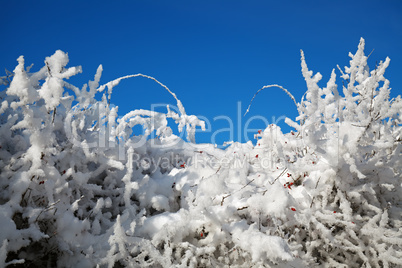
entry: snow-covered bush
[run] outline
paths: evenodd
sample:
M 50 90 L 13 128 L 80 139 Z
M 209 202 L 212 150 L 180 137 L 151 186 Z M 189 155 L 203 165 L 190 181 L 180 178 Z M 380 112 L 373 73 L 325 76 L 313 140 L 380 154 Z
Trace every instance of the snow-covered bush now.
M 297 170 L 307 172 L 314 186 L 309 192 L 311 199 L 311 205 L 303 209 L 305 230 L 303 235 L 298 235 L 297 243 L 301 243 L 306 256 L 327 267 L 337 267 L 343 264 L 356 267 L 394 267 L 402 265 L 402 112 L 402 104 L 401 97 L 390 99 L 389 81 L 384 77 L 384 73 L 390 62 L 389 58 L 378 64 L 374 70 L 370 71 L 367 62 L 368 57 L 364 55 L 364 40 L 361 39 L 356 54 L 348 54 L 351 58 L 350 65 L 343 71 L 339 68 L 343 80 L 342 95 L 337 90 L 335 70 L 325 88 L 320 88 L 317 83 L 321 78 L 320 73 L 314 74 L 308 70 L 302 51 L 302 72 L 307 84 L 308 89 L 303 100 L 298 104 L 299 116 L 299 125 L 289 121 L 299 132 L 299 137 L 303 140 L 305 152 L 317 158 L 314 164 L 302 160 L 294 165 Z
M 304 98 L 298 103 L 299 117 L 286 122 L 297 130 L 284 134 L 278 126 L 271 125 L 256 134 L 257 143 L 233 143 L 225 150 L 217 149 L 211 144 L 195 144 L 195 127 L 204 127 L 203 122 L 193 115 L 187 115 L 183 105 L 170 89 L 152 77 L 141 74 L 131 75 L 100 85 L 102 66 L 98 68 L 94 79 L 80 89 L 66 82 L 68 78 L 81 72 L 81 67 L 67 67 L 68 55 L 60 51 L 45 59 L 45 66 L 32 74 L 21 56 L 12 76 L 1 77 L 0 83 L 6 87 L 0 94 L 0 247 L 0 266 L 27 265 L 34 267 L 240 267 L 304 267 L 309 266 L 332 267 L 396 267 L 402 264 L 402 171 L 401 98 L 389 99 L 389 82 L 383 76 L 390 59 L 382 62 L 370 73 L 362 39 L 355 55 L 350 54 L 352 60 L 341 74 L 344 83 L 342 95 L 337 90 L 335 71 L 324 89 L 317 86 L 322 75 L 309 72 L 302 52 L 302 72 L 308 88 Z M 166 113 L 136 109 L 119 118 L 118 108 L 109 103 L 112 90 L 121 80 L 132 77 L 145 77 L 158 83 L 174 97 L 179 113 L 173 112 L 168 106 Z M 187 142 L 173 134 L 167 123 L 168 118 L 174 119 L 180 131 L 187 131 Z M 143 135 L 132 134 L 136 124 L 143 127 Z
M 80 67 L 66 68 L 68 57 L 63 51 L 57 51 L 53 56 L 46 58 L 45 66 L 35 73 L 29 73 L 29 69 L 25 70 L 23 56 L 19 58 L 11 82 L 6 90 L 1 92 L 0 130 L 1 208 L 1 264 L 23 263 L 41 267 L 46 264 L 62 266 L 88 266 L 105 263 L 111 265 L 128 257 L 114 254 L 117 245 L 125 242 L 116 232 L 129 222 L 130 237 L 134 235 L 136 221 L 161 211 L 177 210 L 179 206 L 168 181 L 163 179 L 163 185 L 158 182 L 188 157 L 191 151 L 185 149 L 186 144 L 173 134 L 167 124 L 167 118 L 173 118 L 179 125 L 180 131 L 186 129 L 190 141 L 197 125 L 203 127 L 203 123 L 195 117 L 186 114 L 184 108 L 174 94 L 181 114 L 169 110 L 164 114 L 151 111 L 135 110 L 118 119 L 117 108 L 109 105 L 110 95 L 114 86 L 124 77 L 99 86 L 102 68 L 98 68 L 95 79 L 79 89 L 64 80 L 82 71 Z M 130 129 L 139 124 L 143 126 L 144 134 L 140 136 L 131 135 Z M 96 100 L 95 94 L 104 92 L 100 101 Z M 131 245 L 132 256 L 140 254 Z M 148 138 L 154 131 L 158 137 L 154 139 Z M 151 247 L 145 239 L 142 247 Z M 171 143 L 177 147 L 171 148 Z

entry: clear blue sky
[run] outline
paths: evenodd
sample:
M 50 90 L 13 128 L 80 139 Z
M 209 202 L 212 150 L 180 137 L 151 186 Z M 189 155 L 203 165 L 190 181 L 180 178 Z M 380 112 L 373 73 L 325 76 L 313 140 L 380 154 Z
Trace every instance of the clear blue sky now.
M 187 113 L 205 116 L 212 124 L 212 131 L 230 127 L 226 120 L 213 120 L 217 116 L 229 116 L 234 122 L 234 140 L 246 140 L 238 132 L 237 105 L 241 102 L 243 114 L 255 92 L 264 85 L 277 83 L 290 90 L 299 101 L 306 88 L 300 70 L 300 49 L 304 50 L 309 68 L 323 75 L 322 85 L 326 84 L 332 69 L 338 64 L 342 67 L 349 63 L 348 51 L 355 52 L 361 36 L 366 39 L 366 54 L 375 49 L 369 60 L 372 65 L 388 56 L 392 59 L 386 76 L 391 82 L 394 96 L 402 93 L 402 1 L 396 0 L 378 1 L 368 0 L 360 1 L 240 1 L 233 0 L 205 1 L 56 1 L 1 1 L 0 16 L 1 41 L 0 46 L 0 75 L 4 75 L 4 68 L 14 70 L 18 56 L 24 55 L 27 65 L 34 63 L 33 71 L 43 66 L 44 59 L 59 49 L 69 53 L 70 66 L 81 65 L 84 72 L 71 81 L 79 87 L 93 77 L 99 64 L 103 65 L 104 70 L 101 83 L 129 74 L 141 73 L 153 76 L 168 86 L 181 100 L 186 108 Z M 119 115 L 137 108 L 149 109 L 152 104 L 163 103 L 175 104 L 174 99 L 165 91 L 154 83 L 143 78 L 124 80 L 114 91 L 111 102 L 119 106 Z M 298 114 L 291 100 L 280 89 L 267 89 L 258 95 L 248 115 L 242 118 L 241 129 L 247 120 L 253 116 L 260 115 L 272 122 L 272 118 L 285 115 L 293 119 Z M 225 131 L 215 135 L 217 143 L 230 140 L 229 131 Z M 210 132 L 196 135 L 197 142 L 211 142 Z M 263 121 L 254 121 L 251 126 L 255 128 L 264 128 Z

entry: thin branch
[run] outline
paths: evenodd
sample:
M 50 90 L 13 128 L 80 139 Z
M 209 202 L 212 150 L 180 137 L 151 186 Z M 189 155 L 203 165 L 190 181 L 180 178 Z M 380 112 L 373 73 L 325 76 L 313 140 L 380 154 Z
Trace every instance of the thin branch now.
M 51 70 L 47 61 L 45 61 L 46 66 L 48 71 L 49 76 L 52 77 Z
M 224 201 L 226 198 L 231 196 L 231 194 L 229 194 L 223 197 L 222 198 L 221 202 L 221 206 L 223 206 Z
M 285 168 L 275 180 L 271 183 L 269 181 L 270 185 L 272 185 L 284 174 L 287 170 L 287 168 Z
M 318 185 L 319 182 L 321 177 L 318 178 L 320 179 L 318 179 L 316 184 L 315 189 L 317 189 Z M 312 198 L 312 200 L 310 205 L 310 209 L 312 207 L 315 196 Z
M 266 88 L 277 87 L 281 89 L 292 99 L 296 106 L 297 106 L 297 103 L 294 97 L 288 90 L 281 86 L 276 84 L 272 84 L 274 85 L 267 85 L 258 90 L 255 94 L 250 102 L 250 103 L 244 115 L 242 116 L 244 116 L 248 113 L 252 103 L 257 94 L 261 91 Z
M 318 185 L 319 182 L 321 177 L 318 178 L 320 179 L 318 179 L 316 184 L 315 189 L 317 189 Z
M 186 114 L 183 106 L 181 102 L 177 97 L 175 93 L 174 93 L 165 85 L 159 81 L 155 78 L 151 76 L 146 75 L 139 73 L 137 74 L 129 75 L 122 77 L 118 78 L 103 85 L 98 88 L 97 91 L 99 91 L 99 92 L 104 90 L 106 86 L 111 87 L 113 87 L 119 84 L 121 80 L 136 77 L 142 77 L 153 80 L 154 81 L 164 88 L 174 97 L 177 102 L 179 110 L 180 110 L 181 114 L 185 115 Z
M 60 202 L 60 198 L 59 200 L 52 204 L 51 204 L 40 212 L 35 221 L 36 223 L 43 212 L 46 212 L 52 209 L 56 209 L 57 212 L 57 208 L 55 208 L 55 204 L 56 205 Z
M 369 58 L 374 51 L 374 48 L 367 57 L 367 60 Z
M 56 115 L 56 106 L 53 111 L 52 124 L 54 124 L 54 120 Z
M 9 78 L 14 76 L 14 73 L 9 71 L 5 68 L 6 77 L 9 83 L 11 83 L 12 79 Z
M 255 179 L 252 180 L 248 182 L 248 183 L 238 190 L 234 192 L 237 192 L 243 189 L 253 182 Z
M 245 188 L 246 187 L 254 181 L 256 179 L 254 179 L 250 181 L 245 185 L 239 189 L 230 194 L 227 195 L 222 197 L 221 204 L 221 206 L 223 206 L 224 200 L 229 197 L 233 194 L 238 192 Z
M 222 166 L 219 166 L 219 167 L 216 172 L 215 174 L 217 174 L 220 170 Z
M 365 128 L 368 126 L 363 126 L 354 124 L 351 124 L 352 126 Z

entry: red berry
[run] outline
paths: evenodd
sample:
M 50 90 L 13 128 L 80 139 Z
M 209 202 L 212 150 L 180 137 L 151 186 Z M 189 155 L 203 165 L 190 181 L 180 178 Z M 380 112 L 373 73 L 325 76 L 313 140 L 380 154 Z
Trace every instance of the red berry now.
M 179 166 L 183 168 L 185 167 L 185 163 L 184 163 L 181 165 Z
M 258 154 L 257 153 L 256 158 L 258 158 Z
M 336 211 L 332 212 L 335 213 L 336 213 Z
M 262 131 L 260 130 L 258 130 L 258 132 L 260 135 Z
M 292 211 L 296 211 L 296 209 L 295 208 L 291 208 Z
M 203 237 L 203 233 L 201 232 L 200 236 Z
M 40 181 L 39 184 L 39 185 L 44 184 L 44 181 Z

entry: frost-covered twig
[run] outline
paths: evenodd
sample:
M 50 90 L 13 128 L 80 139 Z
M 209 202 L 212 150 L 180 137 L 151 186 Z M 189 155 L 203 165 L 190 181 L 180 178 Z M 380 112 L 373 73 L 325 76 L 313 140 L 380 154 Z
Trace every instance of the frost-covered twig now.
M 281 86 L 276 84 L 272 84 L 274 85 L 267 85 L 258 90 L 255 94 L 250 102 L 250 103 L 244 115 L 242 116 L 245 116 L 249 111 L 252 103 L 257 94 L 264 89 L 273 87 L 277 87 L 281 89 L 292 99 L 296 106 L 297 106 L 297 103 L 294 97 L 288 90 Z
M 171 91 L 168 87 L 159 81 L 155 78 L 151 76 L 139 73 L 137 74 L 129 75 L 118 78 L 109 82 L 104 85 L 100 86 L 97 90 L 97 91 L 101 92 L 106 88 L 104 87 L 108 87 L 108 93 L 110 98 L 110 94 L 111 95 L 113 87 L 114 87 L 120 83 L 120 81 L 125 79 L 137 77 L 142 77 L 153 80 L 154 81 L 167 90 L 174 98 L 177 102 L 178 107 L 181 114 L 186 115 L 184 107 L 181 102 L 177 97 L 175 93 Z

